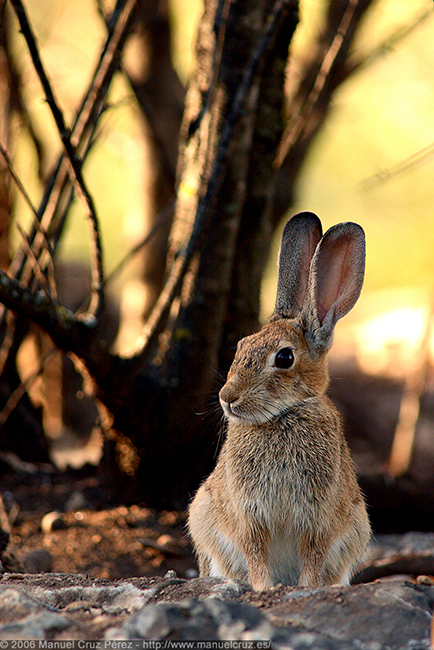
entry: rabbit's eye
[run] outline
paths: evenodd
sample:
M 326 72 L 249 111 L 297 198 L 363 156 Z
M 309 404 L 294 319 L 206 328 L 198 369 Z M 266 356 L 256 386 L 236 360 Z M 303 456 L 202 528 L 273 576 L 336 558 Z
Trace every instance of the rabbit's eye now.
M 291 348 L 288 347 L 280 349 L 276 354 L 274 362 L 275 367 L 282 369 L 289 369 L 293 365 L 294 361 L 294 354 Z

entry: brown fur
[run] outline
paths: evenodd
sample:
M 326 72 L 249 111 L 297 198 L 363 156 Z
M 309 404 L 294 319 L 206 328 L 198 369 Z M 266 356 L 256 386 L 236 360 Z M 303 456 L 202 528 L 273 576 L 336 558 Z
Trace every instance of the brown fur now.
M 189 509 L 189 530 L 196 548 L 201 576 L 212 575 L 247 581 L 256 589 L 267 589 L 278 583 L 311 586 L 347 583 L 370 537 L 369 522 L 338 413 L 325 395 L 328 382 L 327 358 L 323 345 L 312 345 L 308 340 L 305 309 L 295 318 L 274 316 L 259 332 L 240 341 L 227 381 L 220 392 L 220 400 L 228 420 L 227 436 L 215 469 L 199 489 Z M 287 369 L 277 368 L 273 361 L 277 352 L 288 347 L 294 352 L 294 365 Z

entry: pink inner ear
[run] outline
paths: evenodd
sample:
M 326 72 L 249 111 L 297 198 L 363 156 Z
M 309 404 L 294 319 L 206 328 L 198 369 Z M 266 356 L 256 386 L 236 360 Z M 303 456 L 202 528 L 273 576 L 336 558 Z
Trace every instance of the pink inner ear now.
M 301 261 L 300 266 L 300 287 L 298 294 L 294 298 L 294 305 L 296 309 L 296 312 L 300 312 L 303 306 L 307 286 L 310 267 L 313 256 L 320 237 L 316 231 L 313 231 L 309 234 L 306 246 L 306 252 Z
M 351 270 L 348 260 L 351 244 L 351 242 L 345 239 L 334 243 L 335 245 L 321 252 L 318 260 L 317 273 L 318 288 L 317 305 L 317 313 L 321 325 L 328 311 L 343 297 L 348 283 Z

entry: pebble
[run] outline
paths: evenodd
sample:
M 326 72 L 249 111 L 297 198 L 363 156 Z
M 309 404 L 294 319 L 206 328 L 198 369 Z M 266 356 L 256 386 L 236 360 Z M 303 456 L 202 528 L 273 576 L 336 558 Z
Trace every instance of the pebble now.
M 42 532 L 47 533 L 63 528 L 65 525 L 63 517 L 63 514 L 57 511 L 53 511 L 48 513 L 42 517 L 40 525 Z
M 83 492 L 79 491 L 74 491 L 70 496 L 67 501 L 65 505 L 65 511 L 75 511 L 84 508 L 86 504 L 86 500 Z

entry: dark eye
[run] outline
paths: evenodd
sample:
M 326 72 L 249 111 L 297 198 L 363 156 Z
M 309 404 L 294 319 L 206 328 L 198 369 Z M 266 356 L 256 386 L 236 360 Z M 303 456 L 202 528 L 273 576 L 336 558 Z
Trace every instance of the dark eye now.
M 289 369 L 293 365 L 294 361 L 294 355 L 292 349 L 288 347 L 280 349 L 276 354 L 274 362 L 275 367 L 282 369 Z

